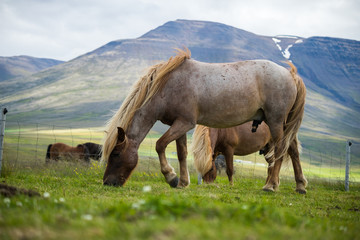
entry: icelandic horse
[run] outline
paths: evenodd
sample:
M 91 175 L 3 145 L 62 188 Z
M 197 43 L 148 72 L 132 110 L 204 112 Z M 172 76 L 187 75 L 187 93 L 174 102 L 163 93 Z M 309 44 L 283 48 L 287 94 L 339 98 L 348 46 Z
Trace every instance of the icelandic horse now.
M 49 163 L 51 159 L 57 161 L 60 159 L 64 159 L 71 160 L 78 159 L 83 160 L 86 162 L 90 162 L 90 156 L 88 148 L 84 145 L 79 143 L 76 147 L 72 147 L 66 144 L 62 143 L 58 142 L 60 143 L 49 144 L 47 148 L 46 157 L 45 161 L 47 162 L 45 163 Z
M 299 153 L 301 148 L 300 143 L 297 138 L 293 140 L 286 155 L 275 162 L 273 168 L 270 163 L 273 163 L 274 151 L 269 128 L 265 123 L 259 125 L 254 128 L 254 125 L 251 121 L 237 126 L 229 128 L 212 128 L 200 125 L 197 125 L 193 134 L 193 139 L 191 148 L 194 156 L 194 164 L 196 169 L 201 175 L 205 183 L 212 183 L 216 178 L 217 172 L 216 159 L 219 154 L 223 154 L 226 162 L 226 171 L 230 184 L 233 185 L 233 155 L 244 156 L 258 151 L 265 156 L 265 160 L 269 163 L 268 174 L 265 185 L 263 188 L 264 191 L 276 191 L 280 184 L 279 173 L 283 159 L 288 160 L 289 156 L 291 158 L 294 171 L 296 186 L 296 191 L 305 195 L 306 191 L 307 180 L 303 174 L 300 162 Z M 275 179 L 275 183 L 270 181 Z M 275 174 L 275 177 L 270 176 Z
M 265 60 L 257 60 L 228 63 L 205 63 L 190 59 L 191 52 L 187 49 L 183 50 L 178 50 L 177 55 L 164 62 L 153 66 L 135 83 L 119 109 L 108 122 L 103 140 L 102 158 L 107 164 L 103 179 L 103 185 L 122 186 L 127 181 L 138 162 L 138 147 L 157 120 L 171 127 L 156 141 L 156 149 L 159 158 L 161 171 L 170 187 L 187 187 L 190 182 L 186 159 L 187 153 L 186 133 L 198 124 L 216 128 L 226 128 L 235 126 L 252 120 L 265 121 L 269 127 L 275 146 L 275 161 L 281 158 L 287 153 L 290 144 L 295 138 L 303 118 L 305 99 L 305 86 L 302 80 L 296 73 L 296 68 L 290 63 L 291 71 L 273 62 Z M 165 150 L 168 144 L 176 140 L 177 153 L 180 169 L 180 180 L 177 176 L 173 168 L 168 162 L 165 155 Z

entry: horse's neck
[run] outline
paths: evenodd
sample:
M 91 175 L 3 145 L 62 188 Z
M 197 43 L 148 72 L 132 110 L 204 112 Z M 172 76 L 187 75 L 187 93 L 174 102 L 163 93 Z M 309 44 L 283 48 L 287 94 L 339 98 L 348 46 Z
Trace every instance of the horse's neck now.
M 142 107 L 144 108 L 138 110 L 134 115 L 133 119 L 126 133 L 127 137 L 135 141 L 138 147 L 157 120 L 156 118 L 151 116 L 152 112 L 151 109 L 147 109 L 146 107 Z

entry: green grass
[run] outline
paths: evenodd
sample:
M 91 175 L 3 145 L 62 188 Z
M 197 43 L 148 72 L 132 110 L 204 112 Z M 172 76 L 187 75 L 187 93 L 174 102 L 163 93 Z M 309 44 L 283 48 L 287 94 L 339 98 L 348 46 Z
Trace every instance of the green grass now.
M 360 225 L 360 170 L 357 166 L 351 168 L 349 193 L 344 191 L 344 170 L 341 160 L 332 156 L 333 165 L 320 164 L 325 157 L 319 153 L 310 155 L 313 159 L 307 158 L 307 154 L 302 154 L 302 163 L 304 174 L 309 179 L 308 193 L 304 195 L 296 194 L 291 164 L 281 170 L 281 181 L 280 190 L 274 194 L 261 191 L 264 184 L 267 171 L 263 157 L 256 154 L 236 158 L 256 164 L 234 163 L 235 170 L 234 185 L 230 186 L 224 172 L 220 174 L 213 185 L 197 185 L 197 174 L 193 166 L 192 157 L 189 150 L 189 167 L 192 185 L 184 189 L 171 189 L 161 174 L 155 147 L 159 134 L 150 134 L 141 145 L 139 151 L 140 161 L 134 173 L 125 186 L 120 188 L 102 186 L 104 167 L 93 161 L 89 166 L 78 163 L 62 162 L 48 166 L 44 164 L 46 148 L 49 143 L 62 142 L 72 145 L 89 141 L 100 142 L 102 135 L 102 129 L 74 129 L 55 127 L 43 128 L 26 126 L 21 128 L 6 128 L 3 165 L 0 181 L 14 186 L 38 191 L 43 197 L 29 197 L 20 195 L 9 198 L 0 196 L 0 239 L 174 239 L 340 239 L 360 239 L 358 232 Z M 171 143 L 167 149 L 167 156 L 171 164 L 179 173 L 175 144 Z M 144 191 L 144 186 L 150 186 L 150 192 Z
M 1 181 L 14 186 L 38 191 L 43 197 L 29 197 L 20 195 L 10 198 L 0 197 L 0 239 L 151 239 L 268 239 L 359 239 L 358 230 L 360 226 L 360 184 L 351 184 L 349 192 L 345 192 L 341 183 L 330 184 L 323 181 L 310 181 L 307 195 L 295 194 L 295 181 L 283 179 L 279 191 L 274 193 L 260 191 L 266 178 L 236 176 L 233 187 L 229 185 L 226 177 L 220 175 L 214 184 L 195 185 L 197 178 L 196 174 L 191 174 L 191 185 L 184 189 L 172 189 L 166 183 L 154 159 L 150 168 L 141 162 L 125 187 L 110 187 L 101 185 L 104 168 L 94 161 L 90 166 L 63 162 L 49 166 L 41 165 L 34 168 L 13 169 L 4 173 Z M 152 189 L 146 192 L 144 186 L 148 186 Z

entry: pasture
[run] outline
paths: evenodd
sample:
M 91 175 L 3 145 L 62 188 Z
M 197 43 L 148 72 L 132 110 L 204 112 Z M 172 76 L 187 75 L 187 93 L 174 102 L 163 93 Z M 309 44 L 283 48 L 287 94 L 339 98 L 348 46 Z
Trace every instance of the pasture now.
M 190 154 L 189 164 L 191 183 L 189 187 L 181 189 L 171 189 L 160 172 L 160 164 L 153 149 L 158 135 L 152 134 L 143 142 L 139 151 L 139 164 L 131 177 L 124 187 L 111 187 L 101 185 L 105 167 L 96 161 L 91 161 L 90 165 L 80 163 L 62 162 L 45 165 L 45 155 L 46 147 L 49 142 L 61 141 L 73 145 L 90 140 L 96 142 L 102 137 L 101 130 L 96 134 L 86 129 L 57 130 L 22 128 L 20 136 L 16 129 L 7 128 L 4 153 L 4 163 L 0 181 L 9 185 L 27 189 L 32 189 L 40 193 L 41 197 L 32 197 L 21 195 L 10 197 L 0 196 L 0 239 L 7 239 L 185 239 L 305 239 L 360 239 L 358 232 L 360 225 L 360 185 L 358 181 L 359 171 L 352 168 L 352 180 L 349 192 L 345 192 L 343 182 L 337 180 L 338 175 L 344 176 L 340 169 L 312 166 L 306 158 L 303 162 L 304 173 L 309 181 L 308 192 L 305 196 L 296 193 L 291 167 L 282 169 L 280 190 L 274 193 L 264 192 L 261 189 L 265 182 L 266 174 L 263 157 L 255 154 L 244 158 L 242 163 L 234 164 L 236 171 L 234 178 L 234 185 L 230 186 L 225 174 L 219 175 L 214 184 L 197 185 L 197 175 L 193 167 Z M 171 160 L 176 158 L 176 147 L 172 143 L 167 150 L 167 155 Z M 178 164 L 176 160 L 169 161 L 178 173 Z M 251 161 L 258 164 L 245 164 Z

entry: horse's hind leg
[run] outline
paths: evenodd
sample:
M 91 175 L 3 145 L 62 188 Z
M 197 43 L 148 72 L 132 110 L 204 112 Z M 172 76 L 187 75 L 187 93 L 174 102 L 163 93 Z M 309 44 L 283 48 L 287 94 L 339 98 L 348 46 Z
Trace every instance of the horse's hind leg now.
M 291 158 L 293 166 L 296 184 L 296 192 L 303 194 L 307 193 L 306 192 L 307 181 L 304 175 L 303 174 L 301 165 L 299 157 L 298 144 L 297 139 L 295 139 L 290 145 L 288 152 Z
M 185 134 L 176 140 L 177 154 L 179 162 L 180 168 L 180 181 L 178 185 L 180 187 L 185 187 L 189 185 L 190 181 L 186 158 L 187 158 L 187 141 L 186 134 Z
M 265 186 L 263 188 L 264 191 L 275 191 L 279 188 L 280 182 L 279 175 L 283 159 L 281 156 L 284 147 L 285 147 L 282 140 L 284 135 L 282 121 L 272 121 L 270 120 L 267 124 L 269 126 L 272 138 L 272 144 L 275 144 L 274 156 L 271 158 L 266 160 L 269 162 L 268 173 L 268 175 Z
M 269 191 L 273 192 L 277 190 L 278 190 L 280 183 L 279 175 L 283 159 L 283 157 L 275 162 L 273 166 L 270 166 L 270 163 L 273 161 L 269 161 L 268 174 L 265 186 L 263 188 L 264 191 Z
M 194 128 L 194 124 L 188 122 L 182 121 L 177 119 L 161 138 L 157 141 L 156 146 L 156 150 L 158 154 L 160 162 L 161 167 L 161 171 L 163 174 L 167 182 L 171 187 L 184 186 L 189 185 L 188 178 L 185 181 L 185 177 L 180 179 L 181 182 L 179 184 L 179 180 L 173 168 L 169 164 L 166 158 L 165 154 L 165 150 L 168 144 L 173 141 L 182 138 L 190 129 Z M 186 155 L 182 155 L 182 162 L 185 161 L 184 156 Z M 181 162 L 182 168 L 186 167 L 183 162 L 182 164 Z M 180 148 L 184 147 L 183 144 Z

